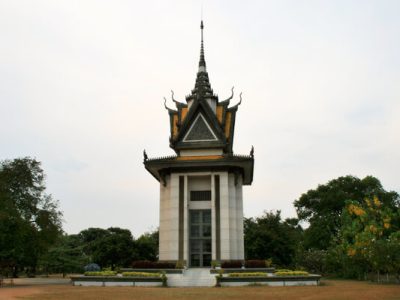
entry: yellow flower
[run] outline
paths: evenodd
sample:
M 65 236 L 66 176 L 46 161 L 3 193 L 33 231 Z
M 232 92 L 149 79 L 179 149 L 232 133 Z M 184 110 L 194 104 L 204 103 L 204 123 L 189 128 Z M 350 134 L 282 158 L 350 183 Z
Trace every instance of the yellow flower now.
M 354 256 L 356 254 L 356 250 L 351 248 L 350 247 L 347 251 L 347 255 L 350 256 Z
M 384 223 L 390 223 L 391 219 L 392 218 L 388 217 L 383 219 Z
M 365 214 L 365 211 L 360 207 L 353 204 L 351 204 L 348 206 L 348 210 L 350 214 L 353 214 L 357 216 L 361 216 Z
M 375 206 L 380 207 L 381 206 L 381 202 L 379 200 L 377 196 L 374 196 L 373 200 L 375 205 Z
M 390 223 L 385 222 L 384 224 L 384 228 L 387 229 L 391 228 L 390 227 Z

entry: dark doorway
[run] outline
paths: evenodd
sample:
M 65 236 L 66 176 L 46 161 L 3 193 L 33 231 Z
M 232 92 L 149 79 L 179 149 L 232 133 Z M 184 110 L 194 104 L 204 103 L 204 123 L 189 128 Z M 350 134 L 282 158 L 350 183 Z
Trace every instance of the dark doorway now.
M 212 245 L 211 232 L 211 210 L 190 210 L 190 219 L 189 217 L 190 227 L 190 267 L 207 267 L 211 266 Z

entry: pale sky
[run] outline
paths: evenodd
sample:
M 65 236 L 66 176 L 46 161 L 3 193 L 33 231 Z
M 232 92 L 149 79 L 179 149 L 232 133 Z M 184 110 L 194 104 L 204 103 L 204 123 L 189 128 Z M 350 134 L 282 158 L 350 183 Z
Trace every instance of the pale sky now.
M 205 27 L 205 57 L 212 87 L 222 100 L 228 96 L 234 84 L 236 93 L 243 92 L 243 102 L 237 113 L 234 152 L 238 154 L 248 154 L 252 144 L 255 148 L 255 169 L 253 185 L 244 188 L 244 212 L 246 217 L 259 216 L 266 210 L 281 210 L 284 217 L 295 217 L 293 201 L 308 190 L 337 177 L 349 174 L 361 177 L 372 175 L 380 179 L 385 189 L 400 192 L 400 1 L 188 1 L 53 1 L 0 1 L 0 160 L 31 156 L 42 162 L 47 178 L 48 192 L 58 199 L 65 218 L 64 228 L 67 233 L 76 233 L 89 227 L 106 227 L 115 226 L 130 229 L 135 237 L 158 226 L 159 208 L 159 183 L 144 169 L 142 152 L 145 148 L 150 157 L 174 154 L 169 147 L 169 118 L 163 104 L 163 97 L 170 99 L 170 89 L 174 90 L 176 99 L 183 101 L 194 86 L 200 50 L 200 24 L 202 2 Z

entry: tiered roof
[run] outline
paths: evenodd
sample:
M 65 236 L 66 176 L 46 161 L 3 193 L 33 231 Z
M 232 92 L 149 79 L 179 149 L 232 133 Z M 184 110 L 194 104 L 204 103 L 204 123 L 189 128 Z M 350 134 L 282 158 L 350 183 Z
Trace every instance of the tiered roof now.
M 199 65 L 194 88 L 186 98 L 186 103 L 175 100 L 172 91 L 172 99 L 177 109 L 168 108 L 165 101 L 165 105 L 170 117 L 170 147 L 176 152 L 177 156 L 172 156 L 149 159 L 144 151 L 144 163 L 147 170 L 159 181 L 165 183 L 165 177 L 172 172 L 203 171 L 214 171 L 227 170 L 237 175 L 242 175 L 244 185 L 250 185 L 253 179 L 254 153 L 253 148 L 249 155 L 233 155 L 233 143 L 236 113 L 242 100 L 240 95 L 240 102 L 230 107 L 230 102 L 234 95 L 233 88 L 231 96 L 223 101 L 219 101 L 218 97 L 212 90 L 207 71 L 204 50 L 203 31 L 204 25 L 201 21 L 201 44 Z M 188 150 L 185 155 L 181 155 L 182 150 Z M 199 152 L 189 150 L 200 150 Z
M 233 97 L 233 87 L 231 97 L 225 100 L 220 102 L 217 95 L 212 90 L 207 70 L 204 52 L 203 29 L 203 22 L 201 22 L 201 44 L 199 65 L 194 89 L 191 92 L 186 98 L 186 103 L 176 101 L 172 94 L 172 99 L 176 105 L 176 109 L 172 109 L 168 108 L 170 119 L 170 147 L 179 154 L 180 150 L 187 149 L 207 149 L 218 148 L 223 149 L 223 153 L 232 153 L 236 112 L 241 101 L 235 106 L 229 107 L 230 101 Z M 193 137 L 188 139 L 188 133 L 190 135 L 190 130 L 199 117 L 199 113 L 203 117 L 195 127 L 196 134 L 192 133 Z

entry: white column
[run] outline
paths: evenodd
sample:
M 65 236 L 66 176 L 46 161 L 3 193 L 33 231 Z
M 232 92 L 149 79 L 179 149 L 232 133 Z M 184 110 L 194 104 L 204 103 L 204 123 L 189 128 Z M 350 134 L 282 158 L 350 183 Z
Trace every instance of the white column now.
M 170 194 L 168 211 L 167 216 L 168 222 L 166 222 L 168 225 L 166 230 L 168 238 L 164 239 L 163 241 L 166 245 L 162 247 L 166 250 L 164 255 L 159 259 L 164 260 L 178 260 L 179 240 L 179 176 L 176 174 L 171 174 L 170 187 Z
M 233 173 L 229 173 L 229 222 L 230 228 L 229 232 L 230 244 L 230 259 L 236 259 L 237 257 L 238 243 L 237 228 L 236 197 L 235 176 Z
M 244 226 L 243 221 L 244 223 L 243 210 L 243 193 L 242 184 L 243 180 L 242 176 L 239 176 L 237 185 L 236 186 L 236 206 L 237 236 L 237 258 L 235 259 L 243 260 L 244 258 Z
M 220 229 L 221 243 L 220 248 L 221 246 L 221 260 L 230 260 L 231 257 L 230 254 L 231 249 L 230 244 L 230 237 L 229 239 L 230 234 L 229 213 L 230 213 L 229 206 L 229 194 L 228 173 L 223 171 L 220 175 L 220 224 L 221 228 Z
M 168 246 L 170 238 L 170 218 L 171 220 L 170 213 L 170 176 L 166 176 L 166 187 L 160 182 L 160 213 L 159 236 L 159 260 L 169 260 L 169 250 Z
M 186 260 L 186 264 L 188 267 L 189 263 L 189 228 L 188 230 L 189 222 L 189 202 L 188 181 L 188 176 L 184 174 L 184 231 L 183 229 L 184 235 L 184 260 Z
M 215 191 L 215 180 L 214 175 L 215 174 L 211 173 L 211 218 L 212 238 L 212 260 L 216 260 L 216 215 L 215 202 L 216 198 Z

